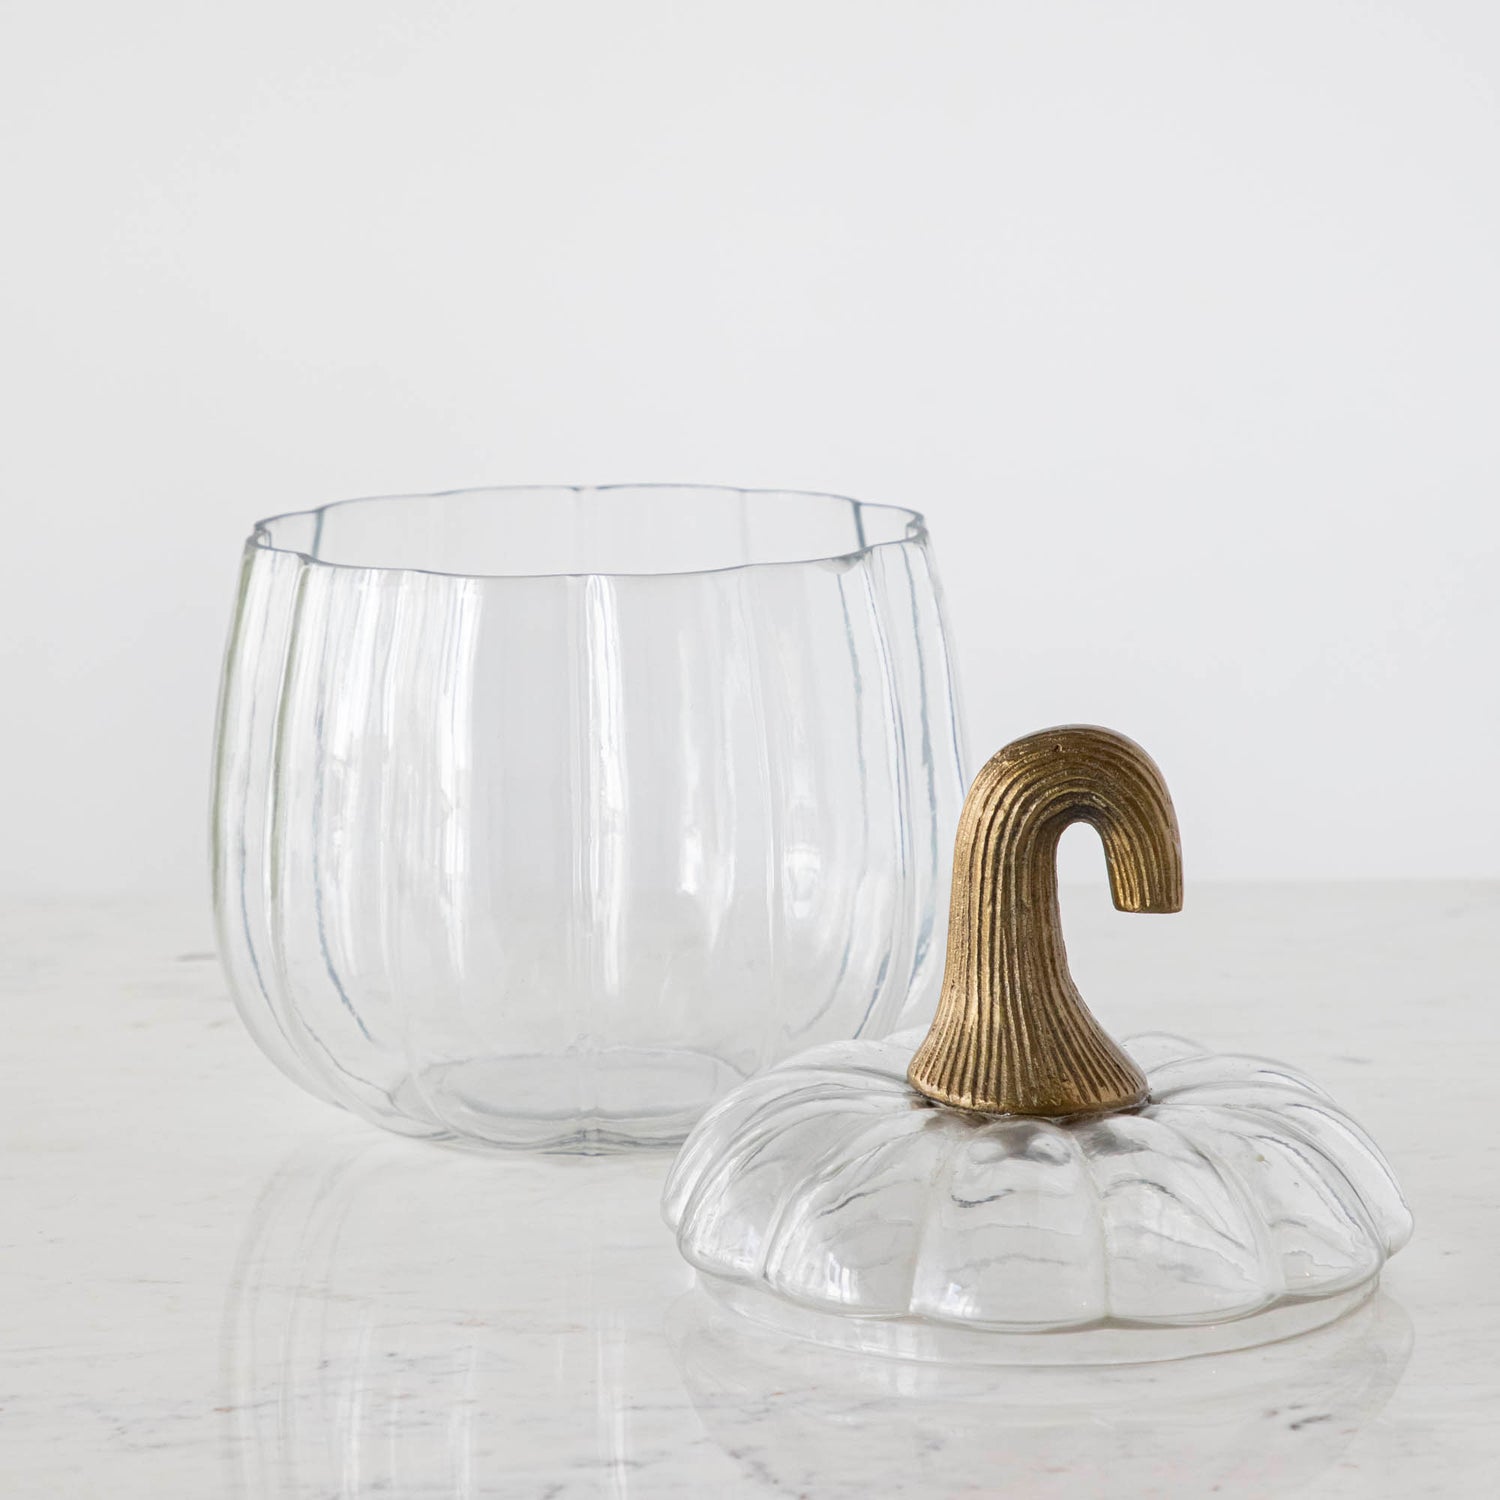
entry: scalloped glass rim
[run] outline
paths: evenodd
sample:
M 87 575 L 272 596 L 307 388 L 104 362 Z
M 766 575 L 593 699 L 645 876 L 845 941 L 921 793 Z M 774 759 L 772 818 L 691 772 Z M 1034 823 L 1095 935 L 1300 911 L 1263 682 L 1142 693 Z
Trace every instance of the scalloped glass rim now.
M 1218 1323 L 1169 1326 L 1108 1321 L 1088 1326 L 1027 1333 L 959 1327 L 914 1317 L 885 1318 L 828 1312 L 800 1305 L 765 1287 L 699 1272 L 699 1284 L 714 1300 L 737 1315 L 776 1331 L 849 1352 L 922 1362 L 1003 1365 L 1089 1365 L 1142 1364 L 1229 1353 L 1293 1338 L 1333 1323 L 1365 1303 L 1379 1287 L 1379 1272 L 1353 1288 L 1321 1298 L 1286 1298 L 1258 1312 Z
M 401 493 L 348 498 L 305 509 L 278 513 L 255 521 L 246 545 L 258 550 L 295 556 L 311 566 L 385 573 L 405 573 L 459 579 L 532 579 L 586 577 L 695 577 L 743 570 L 821 564 L 845 566 L 879 549 L 928 541 L 925 515 L 905 506 L 864 501 L 830 492 L 675 483 L 644 482 L 601 485 L 511 485 L 464 487 L 441 491 Z M 849 522 L 857 545 L 833 544 L 699 566 L 632 567 L 518 566 L 466 569 L 397 563 L 344 561 L 323 554 L 324 522 L 343 511 L 427 507 L 437 503 L 495 503 L 543 509 L 562 501 L 592 498 L 608 501 L 652 499 L 667 503 L 725 506 L 732 502 L 754 501 L 758 507 L 783 502 L 803 508 L 797 521 L 805 521 L 809 504 Z

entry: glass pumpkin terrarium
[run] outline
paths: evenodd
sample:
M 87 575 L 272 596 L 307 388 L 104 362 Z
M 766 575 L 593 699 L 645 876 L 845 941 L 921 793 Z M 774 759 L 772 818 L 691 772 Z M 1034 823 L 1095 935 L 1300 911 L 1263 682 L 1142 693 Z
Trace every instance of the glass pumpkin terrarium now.
M 1384 1261 L 1408 1239 L 1412 1219 L 1380 1150 L 1320 1087 L 1295 1070 L 1259 1057 L 1224 1055 L 1180 1038 L 1149 1034 L 1117 1047 L 1090 1016 L 1068 974 L 1057 907 L 1055 852 L 1060 833 L 1076 820 L 1093 824 L 1104 843 L 1115 905 L 1126 911 L 1173 912 L 1181 906 L 1180 844 L 1170 799 L 1157 767 L 1132 741 L 1101 728 L 1060 728 L 1019 740 L 992 758 L 976 778 L 961 815 L 955 855 L 946 973 L 931 1030 L 812 1048 L 742 1085 L 699 1123 L 677 1159 L 665 1192 L 665 1215 L 708 1289 L 740 1311 L 794 1333 L 850 1348 L 922 1358 L 1049 1363 L 1138 1361 L 1228 1350 L 1287 1336 L 1332 1320 L 1372 1293 Z
M 486 491 L 347 502 L 263 521 L 248 540 L 223 680 L 214 798 L 214 881 L 221 953 L 240 1012 L 265 1051 L 304 1087 L 398 1133 L 477 1144 L 587 1151 L 679 1142 L 703 1109 L 747 1075 L 809 1044 L 890 1030 L 911 996 L 930 1004 L 940 976 L 944 850 L 963 796 L 952 675 L 927 531 L 916 513 L 829 496 L 665 486 Z

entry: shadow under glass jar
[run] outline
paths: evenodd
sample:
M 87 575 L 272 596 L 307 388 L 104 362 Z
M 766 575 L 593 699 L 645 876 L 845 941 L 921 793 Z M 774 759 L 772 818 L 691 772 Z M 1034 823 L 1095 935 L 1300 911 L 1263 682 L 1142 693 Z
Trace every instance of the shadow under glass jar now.
M 749 1073 L 818 1041 L 883 1033 L 930 1016 L 940 975 L 948 855 L 963 789 L 953 679 L 927 536 L 920 515 L 830 496 L 659 486 L 594 489 L 499 489 L 345 502 L 258 523 L 247 546 L 221 692 L 213 813 L 214 881 L 221 953 L 241 1014 L 268 1055 L 309 1090 L 403 1134 L 509 1146 L 591 1150 L 677 1142 L 706 1106 Z

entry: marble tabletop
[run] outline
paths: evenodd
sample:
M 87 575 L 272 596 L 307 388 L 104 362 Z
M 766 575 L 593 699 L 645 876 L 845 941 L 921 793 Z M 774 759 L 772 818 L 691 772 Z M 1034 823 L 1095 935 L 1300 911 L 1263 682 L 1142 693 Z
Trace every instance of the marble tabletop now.
M 1069 892 L 1064 911 L 1079 985 L 1112 1030 L 1165 1029 L 1298 1062 L 1353 1110 L 1387 1151 L 1419 1223 L 1374 1301 L 1308 1338 L 1234 1355 L 1115 1370 L 952 1369 L 856 1358 L 767 1335 L 721 1312 L 694 1285 L 656 1211 L 665 1154 L 583 1159 L 474 1154 L 395 1139 L 302 1095 L 261 1058 L 237 1022 L 212 955 L 206 912 L 143 900 L 11 901 L 0 907 L 0 981 L 9 1038 L 0 1058 L 0 1484 L 5 1500 L 161 1497 L 548 1497 L 552 1500 L 700 1500 L 704 1497 L 953 1497 L 1444 1496 L 1500 1493 L 1500 1157 L 1492 1121 L 1500 1103 L 1500 885 L 1371 885 L 1199 887 L 1181 917 L 1149 923 L 1113 914 L 1101 889 Z

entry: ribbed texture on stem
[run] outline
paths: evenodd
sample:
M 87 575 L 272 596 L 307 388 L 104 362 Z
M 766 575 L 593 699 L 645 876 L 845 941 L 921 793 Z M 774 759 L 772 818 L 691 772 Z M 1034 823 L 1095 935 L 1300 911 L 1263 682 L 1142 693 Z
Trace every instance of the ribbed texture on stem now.
M 1135 1108 L 1148 1097 L 1144 1075 L 1095 1023 L 1068 973 L 1058 906 L 1055 854 L 1061 833 L 1074 822 L 1088 822 L 1102 837 L 1115 907 L 1128 912 L 1172 912 L 1182 907 L 1180 840 L 1171 800 L 1157 766 L 1136 743 L 1110 729 L 1071 725 L 1018 739 L 991 758 L 975 778 L 962 811 L 955 850 L 946 968 L 936 1017 L 908 1072 L 911 1085 L 939 1103 L 979 1112 L 1059 1118 Z

